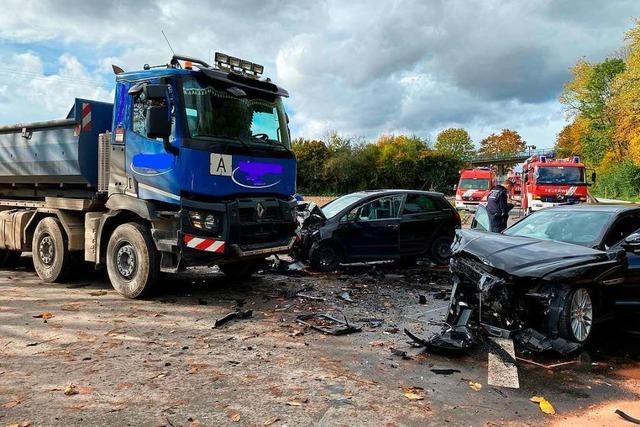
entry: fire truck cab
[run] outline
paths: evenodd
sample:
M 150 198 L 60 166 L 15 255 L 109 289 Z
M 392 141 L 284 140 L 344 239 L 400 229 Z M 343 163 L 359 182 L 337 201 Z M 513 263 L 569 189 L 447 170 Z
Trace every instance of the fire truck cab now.
M 542 155 L 536 155 L 528 159 L 522 166 L 522 172 L 521 203 L 523 211 L 528 214 L 535 211 L 561 204 L 579 203 L 587 201 L 589 184 L 586 179 L 586 168 L 578 156 L 562 159 L 555 159 Z M 595 183 L 595 172 L 592 172 L 591 181 Z
M 481 167 L 479 168 L 467 169 L 460 171 L 460 179 L 456 189 L 456 196 L 455 205 L 457 209 L 463 209 L 471 211 L 475 211 L 480 203 L 486 202 L 489 191 L 495 186 L 497 182 L 496 175 L 493 169 L 488 167 Z

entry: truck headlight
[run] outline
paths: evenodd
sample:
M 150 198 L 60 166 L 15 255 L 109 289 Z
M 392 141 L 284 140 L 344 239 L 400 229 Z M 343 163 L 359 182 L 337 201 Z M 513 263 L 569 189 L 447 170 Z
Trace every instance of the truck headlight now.
M 189 214 L 190 220 L 193 227 L 196 228 L 214 232 L 218 230 L 220 222 L 219 217 L 215 214 L 204 214 L 200 212 L 196 211 L 190 211 Z
M 204 226 L 207 230 L 212 231 L 217 231 L 217 230 L 219 226 L 219 220 L 217 216 L 213 214 L 208 214 L 205 219 L 204 222 Z

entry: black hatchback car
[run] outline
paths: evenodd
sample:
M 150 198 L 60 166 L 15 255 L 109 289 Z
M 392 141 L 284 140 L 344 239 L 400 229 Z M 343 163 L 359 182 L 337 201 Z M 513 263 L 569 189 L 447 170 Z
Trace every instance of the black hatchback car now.
M 460 229 L 461 219 L 457 212 L 441 193 L 409 190 L 377 190 L 352 193 L 336 199 L 321 208 L 322 220 L 302 227 L 302 252 L 314 269 L 324 271 L 334 270 L 340 263 L 387 260 L 398 260 L 413 264 L 418 257 L 427 257 L 437 264 L 447 264 L 456 227 Z
M 480 208 L 472 225 L 473 230 L 459 230 L 452 248 L 451 269 L 455 285 L 451 301 L 448 324 L 457 326 L 458 338 L 468 331 L 466 322 L 479 317 L 480 322 L 490 334 L 513 338 L 523 346 L 534 351 L 554 350 L 561 353 L 568 353 L 579 349 L 590 339 L 593 324 L 624 313 L 636 316 L 640 311 L 640 205 L 626 205 L 582 204 L 548 208 L 527 216 L 500 234 L 488 233 L 489 221 L 485 208 Z M 464 343 L 449 340 L 452 347 L 464 347 Z

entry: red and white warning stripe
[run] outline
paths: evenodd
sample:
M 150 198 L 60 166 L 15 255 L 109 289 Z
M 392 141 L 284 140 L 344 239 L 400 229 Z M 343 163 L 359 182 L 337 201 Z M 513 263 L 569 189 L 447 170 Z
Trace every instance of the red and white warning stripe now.
M 205 251 L 219 253 L 224 253 L 225 245 L 225 241 L 220 241 L 220 240 L 200 238 L 189 234 L 184 234 L 183 238 L 185 245 L 189 248 Z
M 91 104 L 89 103 L 82 103 L 81 120 L 81 127 L 82 131 L 89 131 L 92 129 L 91 114 Z

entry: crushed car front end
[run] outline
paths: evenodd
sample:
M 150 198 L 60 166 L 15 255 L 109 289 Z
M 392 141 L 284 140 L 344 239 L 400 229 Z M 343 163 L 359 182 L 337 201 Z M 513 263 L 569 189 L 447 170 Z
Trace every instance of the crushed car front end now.
M 446 350 L 455 349 L 468 350 L 481 340 L 481 335 L 514 339 L 521 347 L 538 352 L 553 350 L 562 354 L 568 354 L 578 349 L 580 344 L 563 338 L 559 330 L 563 310 L 575 284 L 592 282 L 594 293 L 598 291 L 597 285 L 602 278 L 609 277 L 622 267 L 619 260 L 603 252 L 577 246 L 573 254 L 563 254 L 562 250 L 568 250 L 565 243 L 545 242 L 475 231 L 464 230 L 457 233 L 452 249 L 450 268 L 454 285 L 444 332 L 431 341 Z M 466 333 L 475 339 L 463 338 L 464 334 L 457 333 L 458 339 L 451 339 L 453 330 Z

